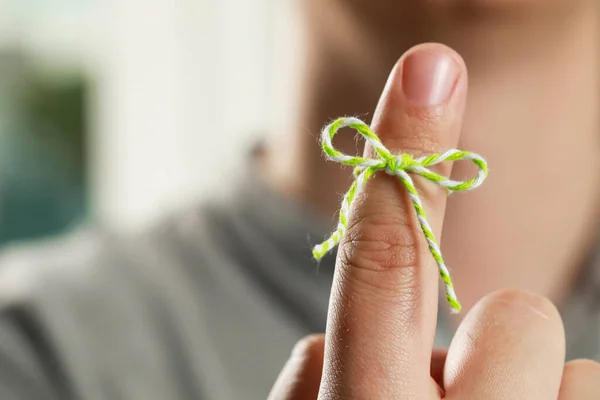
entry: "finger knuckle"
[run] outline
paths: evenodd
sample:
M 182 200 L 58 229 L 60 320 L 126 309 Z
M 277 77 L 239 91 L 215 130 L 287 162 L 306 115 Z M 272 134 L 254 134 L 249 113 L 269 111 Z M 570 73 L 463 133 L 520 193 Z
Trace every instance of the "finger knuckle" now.
M 419 240 L 409 222 L 401 216 L 384 214 L 369 214 L 357 219 L 350 225 L 343 245 L 340 249 L 339 258 L 341 273 L 350 276 L 350 281 L 366 290 L 377 289 L 377 293 L 393 293 L 395 297 L 401 296 L 410 298 L 416 289 L 418 280 L 418 267 L 421 250 Z
M 408 220 L 400 216 L 389 213 L 372 213 L 374 214 L 363 215 L 351 221 L 341 251 L 340 257 L 343 264 L 354 268 L 371 271 L 383 271 L 394 268 L 412 267 L 416 265 L 418 257 L 419 243 Z

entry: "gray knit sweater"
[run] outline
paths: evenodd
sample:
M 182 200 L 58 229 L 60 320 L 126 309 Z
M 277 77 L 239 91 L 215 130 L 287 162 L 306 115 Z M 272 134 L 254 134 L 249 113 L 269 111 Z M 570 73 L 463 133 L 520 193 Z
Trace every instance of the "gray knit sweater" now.
M 59 239 L 7 250 L 0 258 L 0 400 L 62 399 L 105 400 L 190 400 L 264 399 L 296 341 L 307 334 L 324 330 L 334 258 L 326 258 L 318 267 L 311 259 L 311 245 L 323 237 L 330 225 L 323 226 L 294 204 L 284 201 L 253 182 L 237 186 L 232 192 L 170 217 L 143 235 L 121 237 L 94 229 L 82 229 Z M 562 310 L 567 332 L 569 358 L 583 357 L 600 359 L 600 260 L 592 257 L 571 300 Z M 452 334 L 444 320 L 439 320 L 437 344 L 447 344 Z

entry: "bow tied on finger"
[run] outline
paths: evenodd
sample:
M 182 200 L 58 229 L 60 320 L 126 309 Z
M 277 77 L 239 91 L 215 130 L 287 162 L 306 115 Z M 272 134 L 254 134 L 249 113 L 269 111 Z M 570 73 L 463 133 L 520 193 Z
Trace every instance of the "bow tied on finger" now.
M 382 171 L 399 179 L 407 191 L 415 210 L 423 234 L 428 243 L 429 249 L 438 266 L 440 277 L 444 281 L 446 296 L 452 312 L 458 312 L 462 309 L 456 295 L 450 274 L 426 216 L 421 199 L 410 174 L 418 175 L 446 189 L 449 194 L 455 191 L 465 191 L 477 188 L 483 183 L 487 176 L 488 170 L 487 164 L 483 158 L 475 153 L 455 149 L 451 149 L 441 154 L 434 154 L 418 158 L 406 153 L 396 155 L 390 152 L 383 144 L 375 132 L 366 124 L 357 118 L 347 117 L 335 120 L 323 129 L 321 135 L 321 142 L 323 151 L 328 159 L 346 165 L 353 166 L 355 179 L 342 201 L 337 228 L 326 241 L 314 247 L 313 256 L 318 260 L 338 245 L 348 228 L 348 217 L 351 205 L 356 196 L 364 187 L 367 181 L 377 172 Z M 373 149 L 377 157 L 371 158 L 347 155 L 334 148 L 332 142 L 339 130 L 346 127 L 351 128 L 363 136 Z M 478 168 L 477 175 L 471 179 L 463 181 L 456 181 L 435 172 L 428 168 L 446 161 L 462 161 L 460 160 L 472 161 Z

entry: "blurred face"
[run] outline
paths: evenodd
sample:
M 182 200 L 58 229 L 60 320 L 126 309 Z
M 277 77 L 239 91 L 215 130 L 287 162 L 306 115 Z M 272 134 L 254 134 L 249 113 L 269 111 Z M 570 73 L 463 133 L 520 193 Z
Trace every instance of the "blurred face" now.
M 451 20 L 454 22 L 469 21 L 481 19 L 505 20 L 515 18 L 520 15 L 535 16 L 532 11 L 544 15 L 557 12 L 563 9 L 594 0 L 327 0 L 302 0 L 312 8 L 327 9 L 339 13 L 349 12 L 354 14 L 356 22 L 362 24 L 367 24 L 376 29 L 394 26 L 400 28 L 399 24 L 408 24 L 423 30 L 435 27 L 429 26 L 417 25 L 420 20 L 432 22 L 446 22 Z M 336 17 L 330 14 L 331 19 Z M 329 8 L 327 3 L 333 6 Z
M 329 36 L 337 46 L 348 49 L 359 47 L 383 54 L 389 54 L 392 61 L 402 51 L 415 44 L 425 42 L 441 42 L 453 47 L 465 57 L 472 57 L 462 46 L 468 44 L 475 55 L 483 50 L 477 47 L 498 39 L 483 40 L 482 34 L 523 31 L 535 27 L 551 30 L 575 9 L 599 0 L 298 0 L 304 9 L 304 16 L 309 30 L 316 36 Z M 515 40 L 515 38 L 502 39 L 508 43 Z
M 400 10 L 404 7 L 419 8 L 432 8 L 437 7 L 442 9 L 471 8 L 488 8 L 492 7 L 497 8 L 517 7 L 521 8 L 530 7 L 549 7 L 561 3 L 578 2 L 571 0 L 373 0 L 332 0 L 355 7 L 376 7 L 390 11 L 394 9 Z

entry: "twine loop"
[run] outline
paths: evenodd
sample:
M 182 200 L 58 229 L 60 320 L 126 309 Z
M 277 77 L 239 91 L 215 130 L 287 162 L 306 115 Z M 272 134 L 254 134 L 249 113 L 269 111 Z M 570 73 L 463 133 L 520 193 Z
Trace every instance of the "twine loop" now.
M 474 189 L 480 186 L 486 178 L 488 173 L 487 162 L 480 156 L 471 152 L 454 149 L 449 150 L 441 154 L 433 154 L 425 157 L 415 158 L 409 154 L 394 155 L 385 147 L 375 132 L 371 130 L 369 126 L 359 119 L 350 117 L 344 117 L 333 121 L 322 130 L 321 141 L 323 151 L 328 159 L 346 165 L 353 166 L 355 179 L 342 201 L 337 228 L 326 241 L 314 247 L 313 256 L 318 260 L 322 258 L 340 242 L 347 230 L 350 207 L 357 194 L 363 189 L 367 181 L 378 171 L 383 171 L 390 175 L 398 177 L 406 189 L 415 209 L 416 215 L 432 255 L 438 266 L 440 276 L 445 285 L 446 297 L 452 312 L 460 312 L 461 306 L 456 295 L 449 271 L 445 264 L 442 254 L 433 234 L 432 229 L 427 220 L 425 211 L 414 182 L 409 173 L 418 175 L 446 189 L 449 194 L 455 191 L 465 191 Z M 344 127 L 350 127 L 364 137 L 376 154 L 377 158 L 370 158 L 347 155 L 334 148 L 332 142 L 335 135 Z M 447 161 L 459 161 L 462 160 L 472 161 L 478 168 L 478 174 L 470 180 L 456 181 L 432 171 L 428 167 Z

